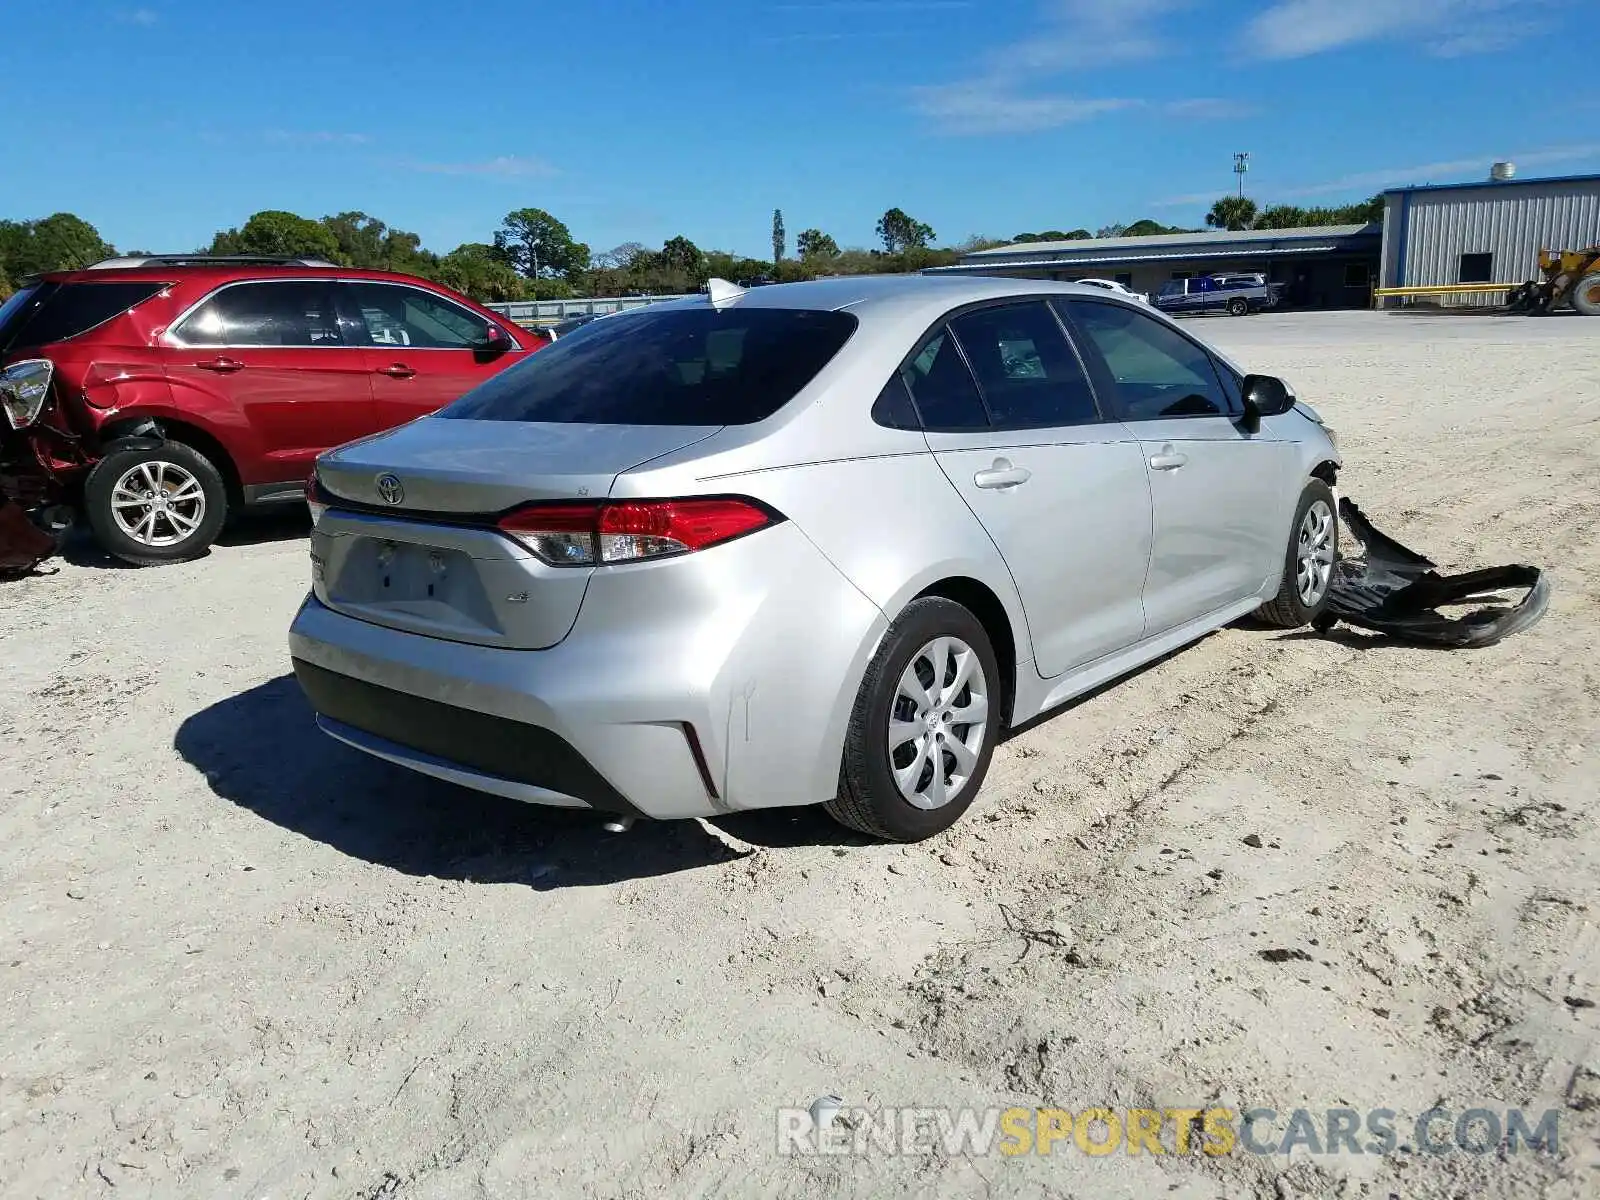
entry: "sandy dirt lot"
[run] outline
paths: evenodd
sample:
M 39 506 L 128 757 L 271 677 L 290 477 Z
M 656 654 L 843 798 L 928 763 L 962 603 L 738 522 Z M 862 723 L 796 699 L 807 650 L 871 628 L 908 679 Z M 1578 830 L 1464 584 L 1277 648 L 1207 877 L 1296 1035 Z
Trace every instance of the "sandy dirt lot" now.
M 1463 654 L 1404 648 L 1365 636 L 1229 628 L 1008 741 L 975 808 L 953 833 L 914 848 L 862 844 L 811 809 L 603 834 L 595 820 L 480 798 L 373 763 L 317 735 L 288 671 L 284 634 L 309 574 L 301 528 L 253 525 L 203 561 L 162 570 L 117 570 L 84 553 L 51 575 L 0 586 L 0 1193 L 7 1197 L 950 1196 L 1397 1197 L 1600 1196 L 1600 486 L 1600 324 L 1573 318 L 1414 318 L 1354 313 L 1213 320 L 1200 330 L 1256 368 L 1286 374 L 1339 431 L 1348 462 L 1342 484 L 1387 531 L 1455 568 L 1524 560 L 1552 568 L 1557 591 L 1543 623 L 1498 647 Z M 1394 1154 L 1089 1155 L 1066 1140 L 1051 1155 L 780 1157 L 775 1112 L 830 1092 L 852 1106 L 1391 1109 L 1400 1114 Z M 1410 1120 L 1433 1106 L 1561 1113 L 1556 1152 L 1422 1154 Z

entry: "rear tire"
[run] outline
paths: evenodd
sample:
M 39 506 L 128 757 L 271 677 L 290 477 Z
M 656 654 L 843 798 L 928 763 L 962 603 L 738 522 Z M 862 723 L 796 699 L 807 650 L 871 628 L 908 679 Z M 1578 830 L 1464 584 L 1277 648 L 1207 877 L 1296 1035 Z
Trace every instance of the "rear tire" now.
M 875 838 L 914 843 L 936 835 L 953 826 L 973 803 L 986 774 L 998 732 L 1004 682 L 986 629 L 967 608 L 941 597 L 925 597 L 910 604 L 890 627 L 867 670 L 851 716 L 841 766 L 838 795 L 824 806 L 839 823 Z
M 204 555 L 223 527 L 228 508 L 226 486 L 218 470 L 202 453 L 182 443 L 168 442 L 157 448 L 138 448 L 113 451 L 96 465 L 85 482 L 84 503 L 89 524 L 99 545 L 110 555 L 135 565 L 158 565 L 192 559 Z
M 1322 480 L 1314 478 L 1308 481 L 1297 506 L 1285 558 L 1284 574 L 1278 594 L 1254 613 L 1259 620 L 1279 628 L 1297 628 L 1315 622 L 1325 608 L 1334 565 L 1337 561 L 1339 529 L 1332 489 Z
M 1249 304 L 1244 298 L 1235 298 L 1228 301 L 1227 310 L 1231 316 L 1244 316 L 1249 314 Z
M 1593 272 L 1581 278 L 1574 287 L 1572 294 L 1572 305 L 1578 313 L 1589 316 L 1600 316 L 1600 272 Z

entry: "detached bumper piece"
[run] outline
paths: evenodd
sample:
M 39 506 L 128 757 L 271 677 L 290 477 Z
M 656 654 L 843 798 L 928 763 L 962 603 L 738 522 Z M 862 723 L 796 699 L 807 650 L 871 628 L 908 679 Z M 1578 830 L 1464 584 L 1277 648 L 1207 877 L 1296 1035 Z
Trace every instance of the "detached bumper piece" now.
M 1526 565 L 1509 565 L 1450 575 L 1438 574 L 1435 563 L 1377 530 L 1355 504 L 1346 497 L 1339 500 L 1340 515 L 1351 534 L 1361 543 L 1365 554 L 1359 559 L 1340 558 L 1330 585 L 1326 608 L 1314 627 L 1325 634 L 1340 621 L 1414 643 L 1451 648 L 1476 648 L 1491 645 L 1536 623 L 1548 607 L 1550 584 L 1540 568 Z M 1438 608 L 1476 603 L 1483 605 L 1456 618 L 1438 612 Z M 1508 603 L 1500 592 L 1527 589 L 1519 603 Z
M 43 562 L 58 552 L 57 540 L 34 523 L 22 506 L 0 493 L 0 579 L 17 578 L 30 574 Z

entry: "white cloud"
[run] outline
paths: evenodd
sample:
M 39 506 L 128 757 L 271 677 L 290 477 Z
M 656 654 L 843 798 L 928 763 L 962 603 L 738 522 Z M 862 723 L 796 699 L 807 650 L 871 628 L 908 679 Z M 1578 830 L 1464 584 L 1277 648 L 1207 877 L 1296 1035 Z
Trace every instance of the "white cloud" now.
M 1113 98 L 1088 98 L 1049 94 L 1023 95 L 999 84 L 980 80 L 914 89 L 913 102 L 916 109 L 936 123 L 940 132 L 962 135 L 1008 132 L 1026 132 L 1052 128 L 1102 114 L 1139 106 L 1139 101 Z
M 1550 7 L 1546 0 L 1279 0 L 1248 23 L 1245 29 L 1246 46 L 1266 58 L 1295 59 L 1376 40 L 1408 40 L 1422 43 L 1430 53 L 1447 58 L 1496 51 L 1548 28 L 1544 21 L 1510 17 L 1512 9 L 1524 15 L 1532 6 Z
M 1247 108 L 1229 100 L 1208 98 L 1166 103 L 1129 98 L 1084 96 L 1062 78 L 1075 72 L 1159 58 L 1171 48 L 1160 32 L 1160 18 L 1192 0 L 1044 0 L 1035 33 L 993 48 L 982 57 L 978 71 L 964 80 L 910 89 L 909 97 L 913 109 L 934 122 L 939 132 L 959 135 L 1034 132 L 1120 111 L 1141 110 L 1182 118 L 1209 119 L 1241 115 Z
M 549 177 L 559 173 L 556 168 L 541 159 L 511 155 L 502 155 L 485 161 L 453 163 L 412 162 L 406 164 L 410 169 L 426 173 L 440 174 L 513 178 L 528 177 Z

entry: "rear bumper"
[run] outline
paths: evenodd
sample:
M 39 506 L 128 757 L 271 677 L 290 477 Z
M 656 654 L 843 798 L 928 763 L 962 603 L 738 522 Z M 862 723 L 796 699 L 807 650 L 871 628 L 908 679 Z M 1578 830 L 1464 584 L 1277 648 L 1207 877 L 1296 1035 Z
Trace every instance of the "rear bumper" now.
M 791 522 L 693 557 L 595 571 L 572 632 L 554 647 L 528 651 L 450 641 L 342 615 L 309 594 L 292 624 L 289 641 L 297 675 L 326 731 L 361 749 L 427 774 L 514 798 L 662 818 L 709 816 L 734 810 L 821 802 L 835 793 L 845 728 L 865 666 L 886 625 L 882 613 L 842 577 Z

